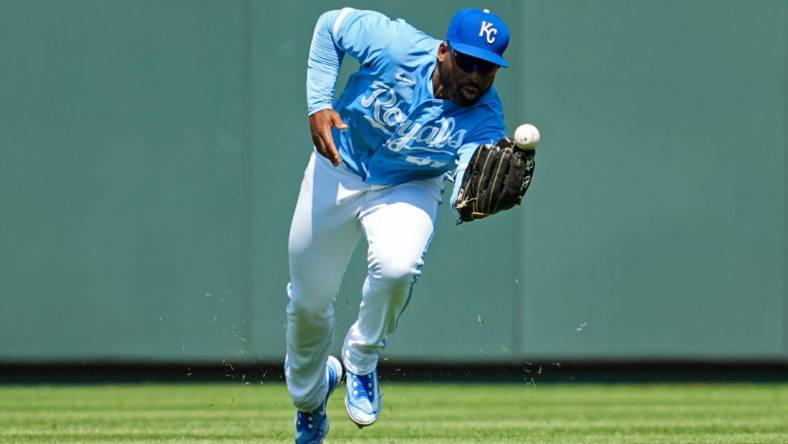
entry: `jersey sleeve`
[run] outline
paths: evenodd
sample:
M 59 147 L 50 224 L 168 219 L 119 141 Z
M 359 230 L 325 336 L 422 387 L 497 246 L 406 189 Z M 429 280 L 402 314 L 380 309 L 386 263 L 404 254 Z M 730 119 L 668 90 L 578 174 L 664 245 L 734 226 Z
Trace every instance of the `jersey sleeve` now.
M 331 108 L 339 72 L 344 55 L 348 54 L 359 61 L 362 65 L 371 65 L 378 62 L 386 46 L 397 31 L 400 22 L 391 20 L 378 12 L 344 8 L 340 10 L 328 11 L 320 16 L 315 27 L 309 53 L 307 72 L 307 94 L 308 114 L 311 115 L 323 109 Z
M 504 137 L 506 129 L 498 114 L 497 113 L 485 119 L 480 127 L 475 131 L 471 140 L 463 144 L 458 150 L 458 164 L 454 176 L 454 185 L 450 200 L 451 207 L 454 209 L 464 175 L 471 158 L 478 147 L 483 144 L 495 144 L 500 138 Z

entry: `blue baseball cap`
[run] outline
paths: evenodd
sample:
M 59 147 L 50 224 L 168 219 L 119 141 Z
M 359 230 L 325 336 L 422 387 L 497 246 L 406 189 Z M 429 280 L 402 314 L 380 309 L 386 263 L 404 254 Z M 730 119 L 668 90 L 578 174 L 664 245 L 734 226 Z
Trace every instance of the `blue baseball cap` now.
M 446 39 L 450 46 L 461 53 L 487 61 L 503 67 L 508 67 L 508 63 L 502 56 L 509 42 L 510 33 L 503 20 L 487 9 L 467 8 L 459 11 L 453 16 L 448 29 Z

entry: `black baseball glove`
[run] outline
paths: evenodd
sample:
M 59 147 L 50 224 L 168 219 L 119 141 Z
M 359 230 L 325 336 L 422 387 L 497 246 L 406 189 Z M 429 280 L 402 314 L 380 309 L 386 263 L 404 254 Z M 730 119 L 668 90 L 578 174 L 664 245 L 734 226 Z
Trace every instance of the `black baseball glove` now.
M 519 205 L 531 182 L 535 166 L 535 150 L 520 150 L 511 138 L 504 137 L 494 145 L 480 145 L 473 154 L 465 171 L 455 206 L 459 214 L 459 223 L 476 220 Z

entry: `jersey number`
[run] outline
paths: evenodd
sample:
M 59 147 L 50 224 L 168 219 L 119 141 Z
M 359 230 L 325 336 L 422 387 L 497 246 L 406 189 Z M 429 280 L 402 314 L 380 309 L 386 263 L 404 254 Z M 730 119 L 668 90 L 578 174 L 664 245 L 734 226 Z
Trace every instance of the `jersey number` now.
M 446 162 L 435 160 L 428 157 L 406 156 L 405 160 L 410 163 L 412 163 L 421 166 L 429 166 L 433 168 L 439 168 L 447 164 Z

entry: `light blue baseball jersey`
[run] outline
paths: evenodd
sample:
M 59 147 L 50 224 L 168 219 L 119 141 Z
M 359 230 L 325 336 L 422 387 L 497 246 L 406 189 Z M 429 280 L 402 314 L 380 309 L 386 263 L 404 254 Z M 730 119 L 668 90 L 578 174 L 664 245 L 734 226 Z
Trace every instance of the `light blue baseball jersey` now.
M 345 165 L 370 184 L 389 185 L 438 176 L 456 170 L 457 176 L 451 202 L 455 201 L 462 175 L 474 150 L 482 143 L 494 143 L 505 134 L 502 105 L 494 87 L 482 96 L 473 106 L 465 107 L 434 97 L 432 75 L 437 65 L 437 52 L 441 42 L 416 29 L 401 19 L 392 20 L 377 12 L 346 8 L 325 13 L 318 19 L 309 54 L 307 77 L 307 98 L 309 115 L 326 108 L 334 108 L 348 126 L 345 131 L 333 129 L 333 137 Z M 345 53 L 360 61 L 360 68 L 350 78 L 341 96 L 332 105 L 337 77 Z

